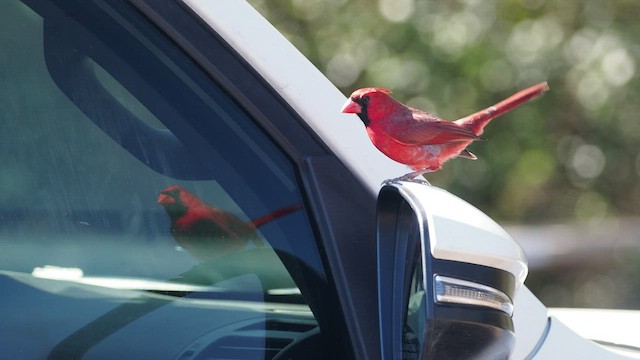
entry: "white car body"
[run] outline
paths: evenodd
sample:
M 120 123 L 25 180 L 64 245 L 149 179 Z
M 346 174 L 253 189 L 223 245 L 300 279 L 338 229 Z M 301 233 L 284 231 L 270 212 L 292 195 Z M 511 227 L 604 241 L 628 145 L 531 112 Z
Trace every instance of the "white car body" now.
M 212 28 L 226 40 L 294 109 L 334 152 L 369 188 L 371 192 L 377 193 L 383 180 L 407 173 L 407 168 L 388 159 L 373 147 L 366 136 L 361 124 L 350 115 L 340 114 L 338 110 L 346 98 L 325 76 L 254 9 L 244 1 L 220 1 L 184 0 Z M 512 359 L 595 359 L 640 358 L 640 352 L 630 347 L 640 345 L 637 340 L 638 329 L 631 329 L 621 324 L 639 324 L 640 314 L 633 312 L 596 312 L 585 310 L 555 310 L 551 312 L 523 285 L 519 290 L 515 301 L 514 324 L 516 335 L 516 344 Z M 526 265 L 522 251 L 501 228 L 497 227 L 502 233 L 494 239 L 493 248 L 478 239 L 466 239 L 453 250 L 444 243 L 436 245 L 434 256 L 438 251 L 442 258 L 452 257 L 506 269 L 522 280 L 526 274 Z M 590 340 L 586 337 L 607 343 L 629 346 L 615 351 Z M 497 225 L 484 223 L 476 226 L 495 233 Z M 566 319 L 566 325 L 559 319 Z

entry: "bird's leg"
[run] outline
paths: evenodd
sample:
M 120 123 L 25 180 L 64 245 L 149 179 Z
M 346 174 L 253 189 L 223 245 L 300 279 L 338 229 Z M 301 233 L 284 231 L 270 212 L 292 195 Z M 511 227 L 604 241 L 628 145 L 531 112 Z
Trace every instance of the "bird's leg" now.
M 424 177 L 421 179 L 415 179 L 419 176 L 428 173 L 436 171 L 430 168 L 426 168 L 408 173 L 402 176 L 395 178 L 386 180 L 382 183 L 387 183 L 401 181 L 406 181 L 413 182 L 426 185 L 431 185 Z

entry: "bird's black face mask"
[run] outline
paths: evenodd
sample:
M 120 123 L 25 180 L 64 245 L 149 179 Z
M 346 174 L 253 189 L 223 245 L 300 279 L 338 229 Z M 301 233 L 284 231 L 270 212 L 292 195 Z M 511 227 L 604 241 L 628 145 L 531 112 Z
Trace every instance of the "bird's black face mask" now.
M 359 113 L 357 113 L 358 116 L 364 124 L 365 126 L 369 126 L 370 124 L 370 120 L 368 116 L 368 108 L 369 100 L 370 100 L 369 96 L 363 96 L 362 98 L 354 99 L 351 100 L 353 101 L 359 105 L 361 109 Z

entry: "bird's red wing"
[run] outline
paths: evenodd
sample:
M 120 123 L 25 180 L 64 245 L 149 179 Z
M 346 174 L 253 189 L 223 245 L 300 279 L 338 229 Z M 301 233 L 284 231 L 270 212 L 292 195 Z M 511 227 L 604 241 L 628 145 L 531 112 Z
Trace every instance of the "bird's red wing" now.
M 429 121 L 419 121 L 405 127 L 400 131 L 393 135 L 396 141 L 406 145 L 432 145 L 450 143 L 454 142 L 482 140 L 482 138 L 467 129 L 463 128 L 456 124 L 450 122 L 439 120 L 431 120 Z
M 209 206 L 202 206 L 190 210 L 176 222 L 176 226 L 183 232 L 194 236 L 233 237 L 256 231 L 253 225 L 249 225 L 231 213 L 220 209 Z

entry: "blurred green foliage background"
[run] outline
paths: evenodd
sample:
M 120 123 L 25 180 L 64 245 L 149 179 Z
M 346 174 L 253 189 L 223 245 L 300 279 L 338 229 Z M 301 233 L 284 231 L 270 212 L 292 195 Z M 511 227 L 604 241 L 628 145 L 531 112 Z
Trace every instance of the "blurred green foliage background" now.
M 477 161 L 458 159 L 445 164 L 444 169 L 427 177 L 432 183 L 445 188 L 480 208 L 501 223 L 534 223 L 562 222 L 592 225 L 616 217 L 634 218 L 640 214 L 640 79 L 638 75 L 640 54 L 640 2 L 636 0 L 459 0 L 455 1 L 379 0 L 249 0 L 252 4 L 347 95 L 360 86 L 377 86 L 391 89 L 398 100 L 448 119 L 453 120 L 495 103 L 523 88 L 547 80 L 552 92 L 494 121 L 485 131 L 486 142 L 472 144 L 470 148 L 478 157 Z M 640 272 L 639 266 L 632 264 L 629 281 L 637 279 Z M 581 305 L 574 298 L 558 305 Z M 628 264 L 638 260 L 625 258 L 618 263 Z M 603 303 L 615 306 L 629 304 Z

